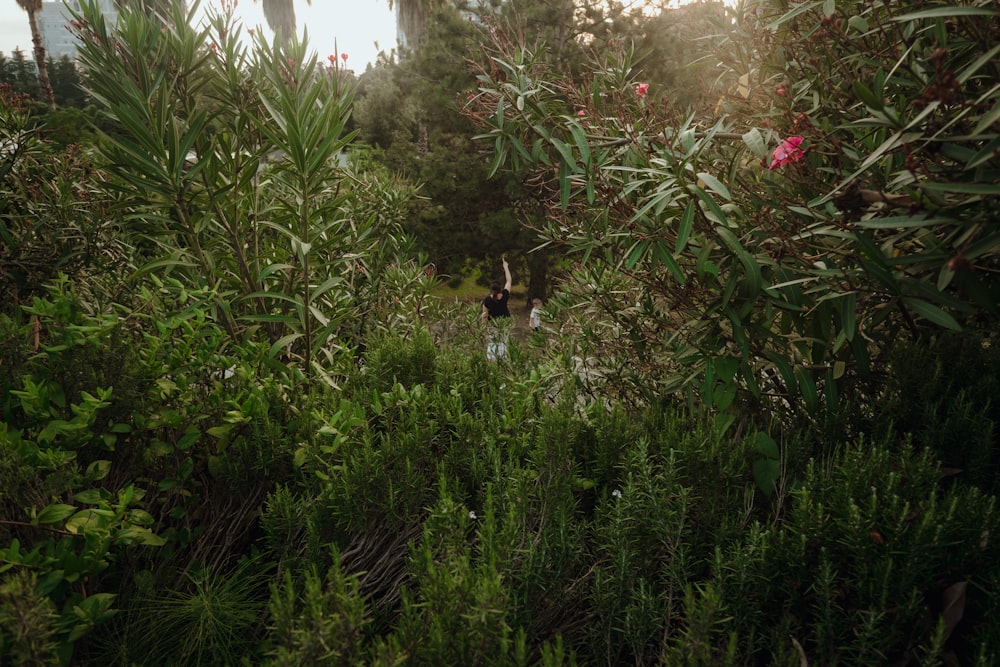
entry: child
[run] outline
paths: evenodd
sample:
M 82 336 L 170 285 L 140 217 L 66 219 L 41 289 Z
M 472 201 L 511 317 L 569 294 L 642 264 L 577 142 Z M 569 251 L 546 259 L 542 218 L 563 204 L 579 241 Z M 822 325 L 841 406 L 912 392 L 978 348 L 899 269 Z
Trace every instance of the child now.
M 540 331 L 541 325 L 541 315 L 542 301 L 539 297 L 532 300 L 532 308 L 529 315 L 529 325 L 532 330 L 536 332 Z

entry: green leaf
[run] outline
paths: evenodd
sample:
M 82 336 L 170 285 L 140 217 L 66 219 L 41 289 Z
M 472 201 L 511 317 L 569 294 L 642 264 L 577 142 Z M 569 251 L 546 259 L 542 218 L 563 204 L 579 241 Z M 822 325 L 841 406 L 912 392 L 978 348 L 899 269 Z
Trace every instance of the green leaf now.
M 884 108 L 884 100 L 880 97 L 876 95 L 860 81 L 852 81 L 852 88 L 856 96 L 868 107 L 875 110 L 880 110 Z
M 954 193 L 993 196 L 1000 195 L 1000 183 L 957 183 L 935 182 L 924 182 L 919 185 L 923 189 L 935 192 Z
M 117 532 L 115 536 L 116 542 L 120 544 L 132 545 L 159 546 L 163 546 L 167 541 L 163 538 L 153 533 L 150 529 L 137 526 L 129 526 Z
M 588 167 L 591 163 L 591 155 L 590 146 L 585 134 L 578 122 L 572 122 L 569 126 L 578 150 L 581 156 L 581 162 Z
M 982 55 L 976 60 L 968 65 L 957 77 L 958 82 L 963 84 L 973 75 L 985 65 L 995 61 L 998 54 L 1000 54 L 1000 44 L 998 44 Z
M 683 251 L 686 246 L 692 230 L 695 217 L 695 203 L 692 199 L 688 204 L 682 216 L 678 230 L 678 234 L 676 243 L 675 252 L 679 254 Z
M 635 242 L 629 251 L 626 262 L 625 267 L 628 270 L 633 270 L 636 265 L 645 253 L 650 244 L 650 240 L 640 240 Z
M 840 301 L 840 314 L 841 326 L 845 336 L 848 341 L 852 341 L 857 330 L 857 295 L 854 291 L 843 295 Z
M 956 331 L 961 331 L 962 327 L 950 314 L 938 307 L 925 301 L 909 297 L 904 297 L 903 302 L 917 314 L 933 323 L 948 329 Z
M 861 15 L 853 15 L 848 20 L 848 26 L 858 33 L 866 33 L 870 27 L 868 23 Z
M 761 133 L 758 129 L 754 128 L 741 136 L 743 140 L 754 156 L 760 159 L 766 159 L 768 156 L 768 149 Z
M 105 531 L 113 517 L 110 517 L 93 509 L 85 509 L 78 512 L 66 521 L 63 529 L 75 534 L 84 534 L 89 531 Z
M 109 474 L 111 466 L 111 462 L 107 460 L 95 460 L 88 465 L 85 475 L 85 479 L 89 482 L 97 481 L 103 479 Z M 120 426 L 129 426 L 122 424 L 118 424 L 111 430 L 114 431 Z M 118 432 L 124 432 L 119 430 Z
M 277 353 L 285 349 L 294 341 L 304 336 L 304 334 L 300 332 L 295 332 L 286 335 L 277 340 L 269 349 L 268 356 L 275 357 Z
M 236 424 L 229 423 L 213 427 L 207 429 L 206 433 L 217 438 L 222 438 L 226 436 L 235 428 Z
M 711 190 L 728 201 L 731 201 L 732 197 L 730 192 L 726 186 L 714 176 L 706 172 L 700 172 L 696 175 Z M 724 216 L 722 220 L 726 219 Z
M 571 171 L 569 166 L 564 161 L 560 168 L 560 205 L 564 210 L 568 208 L 570 199 L 572 182 L 571 179 Z
M 88 504 L 98 504 L 104 501 L 111 500 L 111 494 L 103 488 L 92 488 L 76 493 L 73 497 L 78 502 Z
M 570 168 L 571 173 L 576 170 L 576 161 L 573 155 L 572 150 L 568 144 L 554 137 L 550 140 L 552 145 L 556 148 L 562 158 L 563 164 Z
M 77 508 L 71 505 L 58 503 L 47 506 L 37 516 L 36 520 L 38 524 L 45 525 L 55 524 L 59 523 L 67 518 L 77 511 Z
M 811 415 L 815 415 L 819 407 L 818 395 L 814 379 L 809 371 L 801 366 L 797 366 L 794 370 L 795 375 L 806 410 Z
M 760 490 L 764 493 L 766 497 L 771 498 L 778 480 L 780 479 L 780 465 L 779 461 L 769 458 L 755 460 L 752 464 L 752 471 L 755 482 Z
M 996 16 L 1000 13 L 995 10 L 991 10 L 983 8 L 960 6 L 942 6 L 892 17 L 891 20 L 898 22 L 902 22 L 919 20 L 931 18 L 948 18 L 958 16 Z
M 763 279 L 760 266 L 755 259 L 745 251 L 731 230 L 718 225 L 716 232 L 726 245 L 734 254 L 743 266 L 747 282 L 747 292 L 750 297 L 755 297 L 763 289 Z
M 768 458 L 775 460 L 780 460 L 780 453 L 778 445 L 768 433 L 761 431 L 756 431 L 749 437 L 749 441 L 754 450 Z
M 656 242 L 655 247 L 657 256 L 667 267 L 678 282 L 683 284 L 686 281 L 686 277 L 668 248 L 662 243 Z

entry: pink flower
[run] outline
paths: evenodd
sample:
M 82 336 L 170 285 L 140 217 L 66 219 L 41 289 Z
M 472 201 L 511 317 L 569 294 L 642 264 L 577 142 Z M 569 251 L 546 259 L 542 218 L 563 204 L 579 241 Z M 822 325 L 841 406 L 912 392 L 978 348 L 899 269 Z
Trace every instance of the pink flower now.
M 346 52 L 342 52 L 340 55 L 341 60 L 345 62 L 348 60 L 348 55 Z
M 804 153 L 800 147 L 803 141 L 803 137 L 799 136 L 791 136 L 781 142 L 772 155 L 772 160 L 768 168 L 772 170 L 790 163 L 798 161 L 804 157 Z
M 783 97 L 787 94 L 787 90 L 783 87 L 779 87 L 776 91 L 776 94 Z
M 250 37 L 253 37 L 255 33 L 255 31 L 253 28 L 249 28 L 251 29 L 248 29 L 248 34 L 249 32 Z
M 336 58 L 333 54 L 329 54 L 331 55 L 328 55 L 328 61 L 332 64 L 336 65 Z
M 581 109 L 577 111 L 577 116 L 586 116 L 586 111 L 585 109 Z
M 635 88 L 635 93 L 641 98 L 645 98 L 647 95 L 649 84 L 647 83 L 638 83 Z

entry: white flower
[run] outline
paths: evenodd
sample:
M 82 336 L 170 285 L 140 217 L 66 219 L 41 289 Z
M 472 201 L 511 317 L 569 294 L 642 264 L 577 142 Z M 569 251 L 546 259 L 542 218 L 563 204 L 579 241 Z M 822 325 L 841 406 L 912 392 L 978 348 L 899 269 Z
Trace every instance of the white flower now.
M 469 518 L 473 520 L 477 520 L 477 516 L 475 512 L 470 510 L 468 514 Z
M 612 491 L 612 496 L 617 498 L 621 498 L 622 497 L 622 493 L 620 489 L 616 489 Z

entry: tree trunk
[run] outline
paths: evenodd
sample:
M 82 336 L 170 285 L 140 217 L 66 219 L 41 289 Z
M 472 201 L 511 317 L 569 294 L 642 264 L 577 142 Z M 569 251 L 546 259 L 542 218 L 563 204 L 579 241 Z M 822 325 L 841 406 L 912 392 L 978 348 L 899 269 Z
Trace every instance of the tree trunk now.
M 38 71 L 38 79 L 42 94 L 45 99 L 49 112 L 54 112 L 56 108 L 54 93 L 48 74 L 45 49 L 42 40 L 37 18 L 37 10 L 34 6 L 25 8 L 28 14 L 33 46 L 33 52 Z

